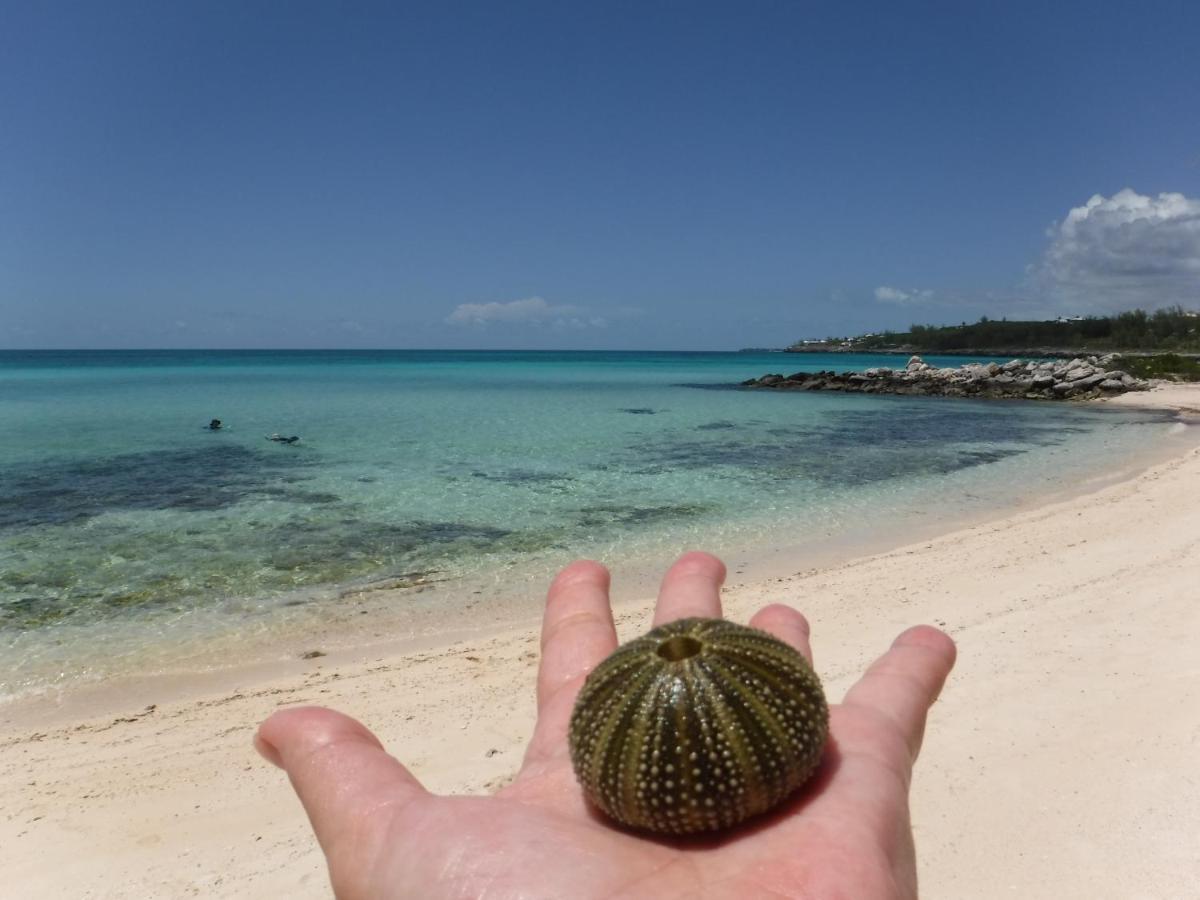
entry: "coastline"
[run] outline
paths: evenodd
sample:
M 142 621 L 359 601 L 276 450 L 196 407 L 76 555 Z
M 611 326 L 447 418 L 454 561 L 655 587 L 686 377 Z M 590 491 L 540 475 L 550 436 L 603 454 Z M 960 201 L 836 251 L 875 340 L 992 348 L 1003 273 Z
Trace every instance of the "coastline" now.
M 1200 875 L 1200 862 L 1188 841 L 1200 823 L 1200 789 L 1188 779 L 1200 715 L 1200 667 L 1191 651 L 1200 629 L 1191 583 L 1200 555 L 1200 450 L 1194 448 L 1117 482 L 1083 486 L 1080 491 L 878 552 L 798 566 L 796 559 L 731 559 L 726 614 L 743 621 L 761 604 L 784 601 L 802 608 L 812 620 L 818 667 L 832 699 L 840 697 L 855 675 L 902 627 L 924 621 L 944 626 L 960 643 L 960 664 L 933 716 L 912 794 L 924 896 L 1043 896 L 1104 897 L 1169 896 Z M 526 612 L 513 621 L 493 620 L 469 632 L 415 633 L 402 641 L 334 650 L 327 656 L 221 672 L 207 683 L 157 684 L 155 698 L 101 688 L 84 709 L 70 706 L 42 719 L 18 708 L 0 710 L 0 783 L 11 804 L 0 828 L 0 854 L 9 882 L 22 897 L 63 896 L 327 896 L 323 861 L 287 783 L 249 749 L 252 730 L 277 704 L 329 704 L 361 718 L 434 791 L 473 792 L 492 790 L 515 770 L 532 724 L 532 688 L 537 650 L 536 621 Z M 1105 402 L 1200 413 L 1200 387 L 1173 385 Z M 650 594 L 642 583 L 619 592 L 618 627 L 626 639 L 647 625 Z
M 393 657 L 519 628 L 538 628 L 543 593 L 556 571 L 578 554 L 561 553 L 516 564 L 498 562 L 474 574 L 436 572 L 297 591 L 285 605 L 296 607 L 288 618 L 263 628 L 264 619 L 243 619 L 198 636 L 170 637 L 100 664 L 89 654 L 87 667 L 60 675 L 60 680 L 0 698 L 0 726 L 50 728 L 91 716 L 122 716 L 151 704 L 206 695 L 307 671 L 306 654 L 316 652 L 326 665 Z M 822 569 L 1005 518 L 1017 512 L 1078 496 L 1135 476 L 1200 441 L 1200 429 L 1186 430 L 1178 423 L 1133 453 L 1123 449 L 1104 466 L 1054 474 L 1029 471 L 1028 463 L 1017 459 L 1008 481 L 990 476 L 995 483 L 955 482 L 968 472 L 954 472 L 919 488 L 887 518 L 864 504 L 835 522 L 814 521 L 791 528 L 775 522 L 746 524 L 714 534 L 703 532 L 686 542 L 616 548 L 594 557 L 614 568 L 613 603 L 638 605 L 654 595 L 664 562 L 695 545 L 717 550 L 729 567 L 728 587 L 786 578 L 802 562 L 805 570 Z M 1176 401 L 1139 403 L 1140 392 L 1115 405 L 1140 408 L 1178 420 Z M 98 640 L 76 635 L 91 647 Z M 995 401 L 970 401 L 987 406 Z

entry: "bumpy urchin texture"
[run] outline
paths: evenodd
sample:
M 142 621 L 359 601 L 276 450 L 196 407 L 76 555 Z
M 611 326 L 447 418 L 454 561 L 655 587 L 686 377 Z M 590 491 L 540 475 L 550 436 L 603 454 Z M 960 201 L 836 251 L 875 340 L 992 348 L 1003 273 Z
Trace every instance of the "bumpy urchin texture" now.
M 717 619 L 691 618 L 668 623 L 618 648 L 588 676 L 574 707 L 568 735 L 573 766 L 588 798 L 613 819 L 630 827 L 666 834 L 686 834 L 727 828 L 776 806 L 806 780 L 818 766 L 828 730 L 828 708 L 819 680 L 801 653 L 765 632 Z

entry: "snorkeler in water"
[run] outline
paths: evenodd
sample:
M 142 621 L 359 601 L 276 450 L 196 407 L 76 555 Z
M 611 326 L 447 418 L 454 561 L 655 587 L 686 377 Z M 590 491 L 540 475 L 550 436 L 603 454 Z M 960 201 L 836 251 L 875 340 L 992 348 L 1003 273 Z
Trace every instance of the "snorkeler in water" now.
M 277 433 L 275 433 L 266 437 L 266 439 L 273 442 L 291 444 L 295 443 L 300 439 L 298 435 L 287 436 L 283 436 Z
M 222 429 L 223 425 L 222 420 L 216 418 L 212 419 L 206 429 L 214 431 Z

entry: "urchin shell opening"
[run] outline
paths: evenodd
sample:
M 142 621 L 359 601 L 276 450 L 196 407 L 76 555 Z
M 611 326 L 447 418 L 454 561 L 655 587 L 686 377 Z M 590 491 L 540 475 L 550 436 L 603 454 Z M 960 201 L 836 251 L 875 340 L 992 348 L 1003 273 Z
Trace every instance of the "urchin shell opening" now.
M 671 637 L 661 642 L 656 649 L 657 654 L 662 658 L 671 662 L 676 662 L 684 660 L 699 654 L 703 647 L 702 642 L 694 637 L 684 634 L 680 634 Z

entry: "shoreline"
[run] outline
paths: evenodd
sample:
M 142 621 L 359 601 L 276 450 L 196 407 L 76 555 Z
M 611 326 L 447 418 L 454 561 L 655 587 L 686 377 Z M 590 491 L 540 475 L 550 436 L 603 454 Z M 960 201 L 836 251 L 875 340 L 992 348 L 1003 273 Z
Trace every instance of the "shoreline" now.
M 1187 841 L 1200 825 L 1200 791 L 1187 774 L 1200 722 L 1200 665 L 1189 650 L 1200 636 L 1200 609 L 1191 586 L 1200 556 L 1200 453 L 1194 445 L 1163 461 L 974 523 L 951 523 L 881 550 L 814 562 L 781 549 L 754 560 L 731 556 L 724 601 L 729 617 L 743 621 L 761 604 L 780 601 L 801 607 L 812 621 L 818 669 L 833 700 L 902 627 L 924 621 L 945 627 L 960 643 L 960 664 L 934 712 L 912 794 L 924 897 L 1044 896 L 1050 884 L 1057 896 L 1169 896 L 1200 875 L 1200 861 Z M 1 707 L 0 783 L 11 804 L 0 828 L 0 857 L 13 890 L 28 898 L 59 896 L 327 896 L 323 860 L 285 780 L 252 753 L 248 740 L 259 721 L 280 704 L 321 702 L 360 717 L 434 791 L 485 792 L 515 772 L 533 721 L 532 685 L 537 655 L 536 617 L 335 650 L 323 657 L 226 671 L 209 683 L 159 683 L 155 700 L 103 686 L 87 702 L 40 717 Z M 1200 414 L 1200 387 L 1176 385 L 1104 402 Z M 616 613 L 623 640 L 648 623 L 649 595 L 641 583 L 619 589 Z
M 315 664 L 302 654 L 318 650 L 317 665 L 359 664 L 368 657 L 389 657 L 446 648 L 460 642 L 539 625 L 543 595 L 555 571 L 575 557 L 567 555 L 556 564 L 546 558 L 516 566 L 497 565 L 482 572 L 439 578 L 438 572 L 404 587 L 388 586 L 397 579 L 331 586 L 278 631 L 244 630 L 234 626 L 205 638 L 181 637 L 153 647 L 158 655 L 92 677 L 74 676 L 0 700 L 0 725 L 6 729 L 51 728 L 89 716 L 129 716 L 151 704 L 181 701 L 306 672 Z M 1074 498 L 1131 478 L 1178 454 L 1185 445 L 1200 444 L 1200 429 L 1184 436 L 1163 435 L 1114 466 L 1071 478 L 1027 485 L 1018 492 L 983 494 L 952 504 L 911 506 L 900 523 L 866 518 L 821 534 L 821 526 L 800 525 L 803 536 L 772 530 L 765 541 L 747 531 L 732 543 L 699 539 L 695 545 L 716 549 L 729 567 L 728 589 L 777 580 L 793 573 L 800 559 L 806 571 L 836 567 L 857 559 L 888 553 L 904 546 L 994 522 L 1023 511 Z M 603 559 L 614 571 L 612 594 L 614 606 L 641 604 L 655 593 L 667 556 L 652 554 L 642 558 L 622 557 L 620 564 Z M 1140 402 L 1159 393 L 1109 398 L 1111 405 L 1188 416 L 1187 406 L 1172 396 L 1169 402 Z M 1200 425 L 1200 391 L 1193 410 Z

